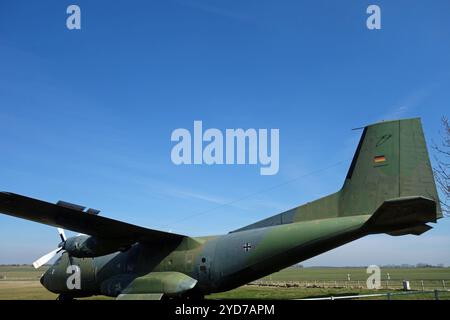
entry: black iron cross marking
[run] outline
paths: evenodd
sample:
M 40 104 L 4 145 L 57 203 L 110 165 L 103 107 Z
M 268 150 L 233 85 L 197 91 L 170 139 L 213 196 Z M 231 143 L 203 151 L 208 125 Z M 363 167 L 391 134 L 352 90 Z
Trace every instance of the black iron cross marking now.
M 252 245 L 250 243 L 246 243 L 243 247 L 243 248 L 247 253 L 250 249 L 251 251 Z

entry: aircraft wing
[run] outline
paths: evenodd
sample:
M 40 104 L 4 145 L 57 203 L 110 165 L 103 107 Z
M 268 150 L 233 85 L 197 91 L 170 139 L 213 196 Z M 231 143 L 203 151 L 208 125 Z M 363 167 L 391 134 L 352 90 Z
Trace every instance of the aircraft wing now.
M 186 236 L 161 231 L 153 230 L 97 215 L 98 211 L 90 209 L 86 213 L 83 207 L 61 202 L 54 204 L 8 192 L 0 192 L 0 212 L 9 215 L 56 227 L 58 227 L 106 239 L 128 240 L 131 242 L 162 243 L 180 241 Z

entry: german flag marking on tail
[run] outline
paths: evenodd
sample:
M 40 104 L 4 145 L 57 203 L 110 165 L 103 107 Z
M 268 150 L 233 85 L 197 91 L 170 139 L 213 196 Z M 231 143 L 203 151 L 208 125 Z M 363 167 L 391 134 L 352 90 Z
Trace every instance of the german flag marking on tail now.
M 386 162 L 386 157 L 383 155 L 379 155 L 381 156 L 375 156 L 374 159 L 374 163 L 378 163 L 376 164 Z

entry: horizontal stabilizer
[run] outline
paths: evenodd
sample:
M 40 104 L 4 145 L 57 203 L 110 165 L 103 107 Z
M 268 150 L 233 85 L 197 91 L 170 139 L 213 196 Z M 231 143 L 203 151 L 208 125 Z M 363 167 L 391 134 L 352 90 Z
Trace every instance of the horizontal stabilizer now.
M 425 224 L 414 227 L 404 229 L 391 232 L 388 232 L 389 235 L 394 236 L 400 236 L 409 234 L 416 235 L 420 235 L 431 229 L 432 229 L 432 227 Z
M 432 228 L 425 223 L 432 222 L 436 222 L 436 201 L 422 197 L 404 197 L 385 201 L 375 212 L 366 223 L 366 227 L 369 228 L 369 233 L 387 233 L 393 235 L 416 234 L 420 234 Z

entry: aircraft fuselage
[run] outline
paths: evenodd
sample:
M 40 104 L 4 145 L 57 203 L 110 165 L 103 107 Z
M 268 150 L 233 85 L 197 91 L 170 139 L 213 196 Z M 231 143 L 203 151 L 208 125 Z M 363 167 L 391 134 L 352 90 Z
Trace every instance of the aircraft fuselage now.
M 152 273 L 169 272 L 177 272 L 185 274 L 198 281 L 194 292 L 205 294 L 229 290 L 272 273 L 286 267 L 356 239 L 366 234 L 362 227 L 368 216 L 356 216 L 289 224 L 229 233 L 225 235 L 199 238 L 187 238 L 176 246 L 151 246 L 140 243 L 133 245 L 129 250 L 95 258 L 74 258 L 65 253 L 47 271 L 41 279 L 42 284 L 49 290 L 56 293 L 77 296 L 101 295 L 116 296 L 136 278 Z M 79 267 L 80 284 L 79 288 L 72 288 L 67 282 L 72 280 L 73 269 L 67 270 L 71 266 Z

